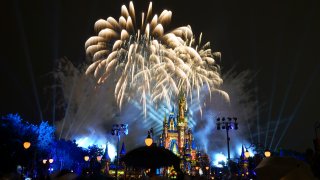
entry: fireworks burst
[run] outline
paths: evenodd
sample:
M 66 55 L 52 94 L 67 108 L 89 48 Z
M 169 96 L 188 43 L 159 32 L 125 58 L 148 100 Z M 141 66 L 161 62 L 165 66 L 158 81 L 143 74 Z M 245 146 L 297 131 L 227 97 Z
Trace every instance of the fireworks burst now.
M 149 98 L 156 104 L 163 100 L 169 107 L 172 95 L 176 96 L 180 92 L 185 92 L 191 99 L 194 92 L 199 100 L 201 90 L 205 88 L 210 92 L 219 92 L 229 101 L 228 94 L 218 88 L 223 82 L 219 73 L 219 67 L 216 63 L 215 59 L 220 58 L 220 52 L 212 52 L 209 41 L 202 45 L 201 42 L 202 34 L 197 41 L 190 26 L 183 26 L 167 32 L 164 28 L 171 22 L 172 12 L 164 9 L 161 14 L 152 16 L 152 3 L 150 2 L 147 13 L 142 13 L 141 18 L 141 22 L 138 27 L 133 3 L 130 1 L 128 9 L 124 4 L 121 8 L 121 15 L 118 21 L 111 17 L 106 20 L 101 19 L 96 22 L 94 27 L 98 35 L 89 38 L 85 44 L 86 53 L 93 62 L 86 70 L 87 75 L 92 74 L 96 79 L 98 85 L 105 83 L 106 81 L 115 80 L 115 87 L 114 91 L 116 100 L 120 108 L 125 100 L 129 100 L 135 97 L 139 97 L 143 105 L 144 113 L 146 113 L 146 105 Z M 110 78 L 113 74 L 115 78 Z

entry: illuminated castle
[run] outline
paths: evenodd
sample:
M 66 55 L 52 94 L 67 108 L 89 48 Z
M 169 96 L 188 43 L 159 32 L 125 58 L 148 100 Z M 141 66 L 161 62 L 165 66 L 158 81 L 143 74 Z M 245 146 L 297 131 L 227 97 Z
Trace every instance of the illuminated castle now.
M 160 145 L 170 150 L 182 159 L 180 166 L 183 171 L 190 173 L 193 171 L 197 171 L 201 168 L 203 169 L 209 165 L 209 161 L 208 156 L 204 153 L 201 154 L 199 150 L 196 149 L 193 134 L 191 130 L 188 126 L 188 121 L 186 103 L 186 99 L 183 93 L 179 94 L 178 108 L 178 112 L 179 113 L 175 114 L 174 107 L 169 115 L 168 120 L 166 115 L 164 116 L 163 125 L 163 131 L 160 137 Z

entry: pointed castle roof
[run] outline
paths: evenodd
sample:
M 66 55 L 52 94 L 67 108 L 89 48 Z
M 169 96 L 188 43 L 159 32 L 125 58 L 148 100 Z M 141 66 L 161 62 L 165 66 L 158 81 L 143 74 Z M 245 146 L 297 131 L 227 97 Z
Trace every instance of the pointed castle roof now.
M 242 147 L 240 158 L 243 159 L 245 158 L 245 154 L 243 153 L 245 153 L 243 144 Z
M 173 117 L 175 113 L 174 106 L 173 106 L 169 116 L 169 119 L 172 115 Z
M 105 151 L 103 157 L 108 161 L 110 161 L 111 158 L 110 157 L 108 154 L 108 142 L 106 145 Z
M 121 156 L 126 154 L 126 150 L 124 142 L 123 141 L 120 153 Z

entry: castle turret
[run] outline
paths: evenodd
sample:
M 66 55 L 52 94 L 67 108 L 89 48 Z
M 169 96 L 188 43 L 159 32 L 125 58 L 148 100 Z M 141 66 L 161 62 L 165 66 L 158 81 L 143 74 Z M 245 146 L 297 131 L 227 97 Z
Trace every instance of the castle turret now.
M 189 128 L 187 133 L 188 137 L 189 140 L 193 140 L 193 135 L 191 129 L 192 128 Z
M 186 109 L 184 113 L 184 122 L 186 128 L 188 125 L 188 109 Z
M 168 127 L 169 129 L 168 124 L 168 122 L 166 117 L 166 113 L 164 116 L 163 125 L 163 130 L 162 141 L 162 145 L 167 148 L 168 146 L 168 142 L 169 144 L 168 139 Z
M 179 110 L 178 123 L 184 123 L 185 119 L 186 103 L 186 99 L 183 93 L 180 93 L 179 102 Z
M 164 147 L 164 142 L 163 135 L 161 134 L 159 139 L 160 141 L 159 140 L 159 145 L 160 147 Z
M 174 109 L 173 107 L 172 112 L 170 112 L 169 119 L 169 130 L 173 131 L 176 130 L 176 125 L 174 113 Z
M 242 149 L 240 157 L 240 164 L 241 170 L 244 175 L 247 175 L 248 169 L 248 160 L 245 156 L 244 146 L 242 144 Z
M 126 150 L 124 142 L 123 141 L 122 146 L 120 152 L 120 157 L 122 157 L 126 154 Z
M 167 138 L 168 134 L 168 122 L 166 116 L 166 114 L 165 114 L 163 122 L 163 137 L 164 139 Z
M 187 127 L 187 124 L 185 122 L 185 113 L 184 115 L 186 108 L 185 110 L 186 104 L 186 100 L 183 93 L 180 93 L 179 97 L 179 101 L 178 108 L 179 106 L 178 119 L 177 117 L 178 123 L 178 130 L 179 146 L 180 152 L 182 152 L 185 144 L 185 139 L 186 141 L 187 137 L 185 137 L 185 131 Z

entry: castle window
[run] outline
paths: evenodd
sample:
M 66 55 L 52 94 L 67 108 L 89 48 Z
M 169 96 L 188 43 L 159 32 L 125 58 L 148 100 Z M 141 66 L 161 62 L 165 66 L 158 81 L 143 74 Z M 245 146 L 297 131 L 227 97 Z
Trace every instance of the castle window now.
M 170 129 L 169 127 L 170 130 L 174 130 L 174 123 L 172 119 L 170 121 Z

